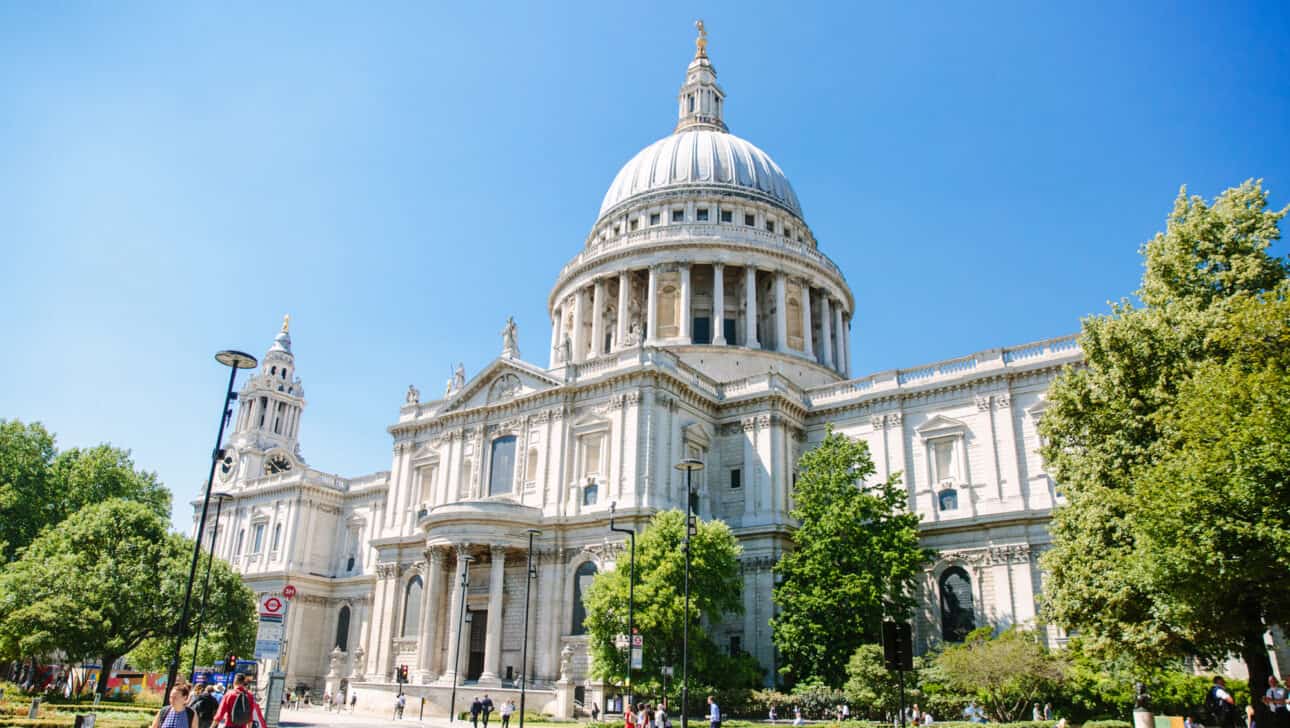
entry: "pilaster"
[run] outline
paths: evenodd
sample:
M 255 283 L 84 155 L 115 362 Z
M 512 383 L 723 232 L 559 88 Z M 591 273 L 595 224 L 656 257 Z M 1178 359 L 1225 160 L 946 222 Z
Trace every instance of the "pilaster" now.
M 725 310 L 724 281 L 724 265 L 717 263 L 712 266 L 713 272 L 713 292 L 712 335 L 711 344 L 722 346 L 727 344 L 724 334 L 724 314 Z

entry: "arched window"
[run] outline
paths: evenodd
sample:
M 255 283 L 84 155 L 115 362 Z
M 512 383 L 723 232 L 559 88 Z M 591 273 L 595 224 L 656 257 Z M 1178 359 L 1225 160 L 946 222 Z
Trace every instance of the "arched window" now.
M 587 632 L 584 624 L 586 617 L 586 608 L 583 600 L 597 572 L 597 568 L 593 562 L 588 561 L 580 565 L 575 572 L 571 631 L 571 635 L 581 635 Z
M 343 652 L 347 652 L 347 645 L 351 612 L 349 606 L 347 605 L 342 607 L 338 615 L 337 628 L 335 642 L 335 648 L 339 649 Z
M 489 495 L 505 495 L 513 493 L 514 470 L 516 446 L 516 437 L 512 435 L 499 438 L 493 441 L 490 461 L 489 482 Z
M 422 581 L 419 575 L 414 577 L 408 582 L 405 592 L 404 609 L 403 613 L 401 635 L 405 637 L 416 637 L 421 606 L 423 587 Z
M 939 579 L 943 641 L 949 642 L 963 642 L 968 634 L 975 628 L 974 609 L 971 582 L 967 573 L 959 566 L 948 568 Z

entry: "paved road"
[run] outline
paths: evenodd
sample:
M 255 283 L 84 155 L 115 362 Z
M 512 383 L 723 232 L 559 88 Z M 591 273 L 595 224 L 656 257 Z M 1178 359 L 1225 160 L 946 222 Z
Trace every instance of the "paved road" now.
M 456 721 L 450 724 L 447 717 L 432 717 L 427 715 L 424 720 L 417 721 L 416 705 L 410 700 L 403 720 L 392 720 L 392 710 L 384 716 L 360 711 L 355 713 L 325 711 L 320 707 L 298 710 L 283 710 L 280 719 L 280 725 L 290 728 L 305 728 L 324 727 L 353 728 L 470 728 L 469 721 Z M 500 728 L 500 721 L 496 718 L 489 723 L 490 728 Z M 518 724 L 517 720 L 512 720 L 510 728 L 517 728 Z

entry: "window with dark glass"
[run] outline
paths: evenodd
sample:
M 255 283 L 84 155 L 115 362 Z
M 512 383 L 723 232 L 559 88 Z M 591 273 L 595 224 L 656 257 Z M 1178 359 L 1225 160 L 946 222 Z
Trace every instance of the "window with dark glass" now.
M 585 562 L 579 566 L 575 572 L 571 632 L 572 635 L 581 635 L 586 633 L 586 628 L 584 624 L 587 615 L 584 600 L 586 594 L 597 573 L 596 565 L 592 562 Z
M 955 566 L 946 570 L 939 579 L 941 616 L 943 638 L 945 642 L 963 642 L 968 634 L 975 628 L 973 597 L 970 578 L 962 568 Z
M 741 655 L 742 653 L 741 635 L 731 635 L 729 639 L 729 655 L 733 657 Z
M 685 218 L 685 214 L 683 209 L 674 209 L 671 213 L 671 221 L 675 223 L 676 222 L 683 222 Z
M 334 647 L 344 652 L 348 652 L 347 647 L 350 619 L 350 607 L 347 605 L 342 607 L 338 615 L 335 643 Z
M 649 217 L 649 224 L 652 226 L 660 224 L 661 220 L 661 216 L 660 213 L 651 213 Z
M 512 493 L 513 489 L 516 441 L 516 437 L 512 435 L 499 438 L 493 441 L 490 460 L 489 483 L 489 495 L 503 495 Z
M 772 220 L 767 220 L 765 224 L 765 229 L 768 231 L 773 233 L 775 230 L 775 222 Z
M 415 575 L 408 583 L 405 589 L 404 609 L 403 610 L 401 635 L 407 637 L 415 636 L 417 632 L 422 599 L 423 585 L 420 575 Z
M 730 471 L 730 487 L 733 489 L 741 488 L 742 484 L 742 472 L 740 468 L 735 468 Z
M 949 511 L 957 509 L 957 503 L 958 499 L 957 492 L 954 488 L 947 488 L 940 491 L 938 495 L 939 505 L 941 511 Z
M 692 338 L 694 344 L 707 344 L 711 343 L 711 319 L 706 316 L 693 317 L 693 334 Z
M 696 221 L 709 221 L 709 212 L 708 208 L 700 208 L 696 210 Z
M 733 318 L 726 318 L 723 322 L 723 335 L 727 343 L 732 345 L 737 341 L 736 334 L 736 320 Z
M 744 224 L 747 226 L 755 226 L 755 214 L 744 214 Z
M 722 210 L 720 213 L 720 221 L 723 223 L 731 223 L 733 219 L 733 212 L 729 210 Z

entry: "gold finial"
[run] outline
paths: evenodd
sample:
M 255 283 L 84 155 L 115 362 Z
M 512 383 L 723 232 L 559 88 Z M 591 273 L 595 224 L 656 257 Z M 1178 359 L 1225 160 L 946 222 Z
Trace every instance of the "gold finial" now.
M 696 40 L 696 53 L 695 58 L 706 58 L 707 35 L 703 21 L 700 19 L 696 21 L 695 26 L 700 36 Z
M 290 316 L 291 315 L 287 314 L 283 316 L 283 321 L 281 331 L 284 333 L 289 333 L 289 328 Z

